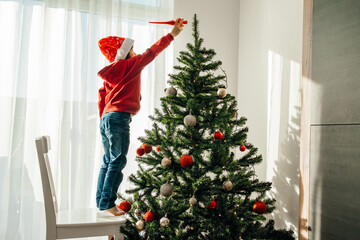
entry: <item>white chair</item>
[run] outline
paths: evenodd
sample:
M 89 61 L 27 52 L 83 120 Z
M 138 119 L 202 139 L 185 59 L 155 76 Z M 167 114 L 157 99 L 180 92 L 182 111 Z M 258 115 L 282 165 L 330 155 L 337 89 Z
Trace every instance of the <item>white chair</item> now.
M 126 219 L 122 216 L 112 216 L 109 212 L 109 215 L 103 214 L 99 216 L 99 210 L 95 208 L 85 209 L 80 209 L 65 211 L 58 211 L 57 201 L 55 191 L 48 155 L 48 151 L 50 148 L 50 138 L 47 136 L 43 136 L 35 139 L 35 140 L 39 163 L 42 182 L 45 207 L 46 223 L 46 240 L 50 240 L 87 237 L 104 236 L 114 236 L 116 240 L 123 240 L 123 236 L 120 232 L 120 226 L 125 226 Z

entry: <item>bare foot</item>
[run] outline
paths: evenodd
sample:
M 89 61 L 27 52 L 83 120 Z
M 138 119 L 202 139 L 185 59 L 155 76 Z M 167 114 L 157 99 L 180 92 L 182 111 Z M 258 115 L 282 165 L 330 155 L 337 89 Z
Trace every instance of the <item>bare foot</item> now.
M 121 210 L 116 206 L 113 206 L 115 207 L 105 210 L 107 211 L 113 215 L 115 216 L 119 216 L 125 214 L 125 212 Z

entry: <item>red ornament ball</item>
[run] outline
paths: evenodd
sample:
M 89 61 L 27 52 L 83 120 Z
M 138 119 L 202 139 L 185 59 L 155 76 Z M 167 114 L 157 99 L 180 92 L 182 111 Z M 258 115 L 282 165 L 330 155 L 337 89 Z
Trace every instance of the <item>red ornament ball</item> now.
M 240 146 L 240 151 L 242 151 L 242 152 L 246 150 L 246 147 L 243 145 Z
M 129 212 L 131 208 L 131 204 L 130 202 L 125 200 L 126 201 L 122 201 L 118 206 L 118 208 L 124 211 L 125 212 Z
M 212 210 L 216 208 L 217 205 L 215 201 L 213 200 L 212 199 L 210 203 L 207 207 L 208 209 L 212 209 Z
M 159 145 L 156 147 L 156 151 L 159 152 L 161 151 L 160 145 Z
M 265 213 L 267 208 L 265 203 L 261 201 L 259 201 L 255 203 L 254 202 L 253 209 L 256 213 L 261 214 Z
M 137 149 L 136 152 L 138 156 L 142 156 L 145 152 L 145 150 L 141 147 Z
M 189 155 L 183 155 L 180 159 L 180 165 L 184 168 L 191 167 L 193 164 L 193 160 L 191 156 Z
M 220 131 L 216 131 L 218 132 L 215 132 L 213 137 L 214 137 L 215 140 L 218 139 L 220 140 L 223 139 L 223 135 Z
M 151 152 L 152 150 L 152 146 L 151 145 L 143 144 L 142 147 L 144 150 L 146 154 Z
M 145 213 L 144 218 L 146 222 L 150 222 L 154 220 L 155 217 L 154 212 L 153 214 L 150 210 L 149 212 Z

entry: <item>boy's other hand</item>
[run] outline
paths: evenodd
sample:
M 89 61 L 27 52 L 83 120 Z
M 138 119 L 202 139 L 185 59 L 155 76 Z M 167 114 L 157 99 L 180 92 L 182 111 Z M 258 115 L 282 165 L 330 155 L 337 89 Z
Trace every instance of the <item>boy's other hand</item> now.
M 183 30 L 184 26 L 185 25 L 181 23 L 185 20 L 183 19 L 178 18 L 175 22 L 175 24 L 171 32 L 170 33 L 174 38 L 179 35 L 182 30 Z

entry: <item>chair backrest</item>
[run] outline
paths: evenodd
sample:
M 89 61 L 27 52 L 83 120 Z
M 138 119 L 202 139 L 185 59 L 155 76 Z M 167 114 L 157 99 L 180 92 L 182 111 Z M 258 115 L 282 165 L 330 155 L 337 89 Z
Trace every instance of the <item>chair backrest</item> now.
M 48 152 L 50 148 L 50 136 L 42 136 L 35 139 L 36 146 L 38 157 L 41 176 L 43 191 L 44 200 L 45 206 L 45 212 L 47 224 L 47 228 L 50 227 L 56 227 L 56 214 L 58 210 L 55 190 L 53 180 L 51 169 L 49 161 Z

